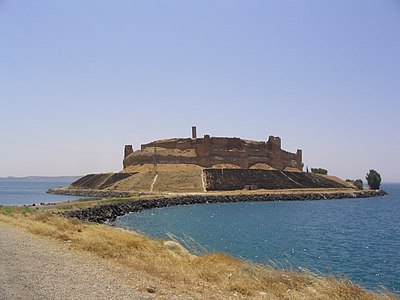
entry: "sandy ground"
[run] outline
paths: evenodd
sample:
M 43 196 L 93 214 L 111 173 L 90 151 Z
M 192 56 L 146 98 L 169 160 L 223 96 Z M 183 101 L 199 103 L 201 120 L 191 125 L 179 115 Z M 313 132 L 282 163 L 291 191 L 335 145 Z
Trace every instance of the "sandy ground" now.
M 57 243 L 26 234 L 16 229 L 0 223 L 0 300 L 31 299 L 153 299 L 155 295 L 148 292 L 146 286 L 150 284 L 136 274 L 132 274 L 130 280 L 123 280 L 128 274 L 121 275 L 121 267 L 107 263 L 85 253 L 75 253 L 66 249 L 68 245 L 57 245 Z

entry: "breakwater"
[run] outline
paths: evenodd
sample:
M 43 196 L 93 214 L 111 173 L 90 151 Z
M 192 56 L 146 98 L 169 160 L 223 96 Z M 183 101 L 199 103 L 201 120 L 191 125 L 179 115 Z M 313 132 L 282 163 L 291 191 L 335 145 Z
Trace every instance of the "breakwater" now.
M 118 217 L 133 212 L 139 212 L 147 209 L 160 208 L 172 206 L 197 204 L 212 203 L 243 202 L 279 201 L 300 201 L 323 200 L 354 198 L 364 198 L 382 196 L 388 194 L 382 190 L 377 191 L 374 190 L 370 191 L 359 191 L 349 192 L 327 193 L 281 194 L 264 194 L 242 195 L 208 195 L 204 196 L 198 195 L 144 200 L 138 199 L 130 201 L 121 202 L 96 206 L 89 208 L 60 213 L 67 217 L 72 217 L 87 221 L 101 223 L 109 221 L 113 221 Z
M 45 193 L 60 195 L 75 196 L 90 197 L 103 198 L 107 197 L 114 198 L 131 197 L 132 195 L 130 192 L 118 191 L 101 190 L 93 189 L 83 189 L 61 188 L 51 188 Z

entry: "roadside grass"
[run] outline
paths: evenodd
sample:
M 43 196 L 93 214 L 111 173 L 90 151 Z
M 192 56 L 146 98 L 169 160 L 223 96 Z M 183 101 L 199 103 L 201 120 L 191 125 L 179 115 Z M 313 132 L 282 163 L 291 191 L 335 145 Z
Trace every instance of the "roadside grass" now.
M 30 207 L 26 206 L 6 206 L 0 205 L 0 213 L 3 214 L 9 215 L 14 213 L 21 214 L 26 214 L 32 212 L 32 210 Z
M 339 278 L 331 276 L 319 276 L 306 270 L 299 272 L 278 270 L 272 267 L 252 263 L 232 257 L 223 253 L 213 253 L 197 256 L 191 254 L 183 249 L 167 247 L 164 240 L 153 240 L 135 232 L 113 227 L 83 222 L 76 219 L 68 219 L 49 212 L 35 211 L 22 207 L 0 207 L 0 221 L 23 229 L 31 233 L 61 241 L 67 242 L 73 250 L 85 251 L 132 269 L 132 272 L 139 270 L 143 271 L 150 276 L 160 279 L 170 287 L 208 299 L 241 298 L 264 299 L 398 299 L 395 295 L 368 291 L 344 278 Z

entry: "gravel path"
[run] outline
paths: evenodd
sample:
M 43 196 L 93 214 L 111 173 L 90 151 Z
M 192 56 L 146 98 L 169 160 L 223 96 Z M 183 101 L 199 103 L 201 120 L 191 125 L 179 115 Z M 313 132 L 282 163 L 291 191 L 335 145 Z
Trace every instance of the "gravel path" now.
M 77 255 L 72 251 L 67 251 L 53 242 L 23 233 L 16 229 L 0 223 L 0 300 L 31 299 L 138 299 L 153 299 L 153 295 L 136 287 L 132 281 L 120 279 L 121 268 L 84 253 Z M 132 274 L 133 281 L 141 282 L 137 275 Z

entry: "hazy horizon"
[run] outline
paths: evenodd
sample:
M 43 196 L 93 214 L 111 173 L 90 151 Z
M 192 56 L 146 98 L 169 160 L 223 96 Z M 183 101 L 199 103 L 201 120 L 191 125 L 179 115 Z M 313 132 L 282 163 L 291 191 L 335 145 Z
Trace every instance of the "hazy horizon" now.
M 394 0 L 321 1 L 317 0 L 284 1 L 168 1 L 55 1 L 45 0 L 37 2 L 0 0 L 0 176 L 71 176 L 121 171 L 124 144 L 132 144 L 136 150 L 143 144 L 162 138 L 190 137 L 192 124 L 197 126 L 198 135 L 225 136 L 264 141 L 271 135 L 282 137 L 282 149 L 292 152 L 302 148 L 304 166 L 326 168 L 330 174 L 345 178 L 364 180 L 369 169 L 376 169 L 382 176 L 383 182 L 400 182 L 400 139 L 396 136 L 400 125 L 400 3 Z

